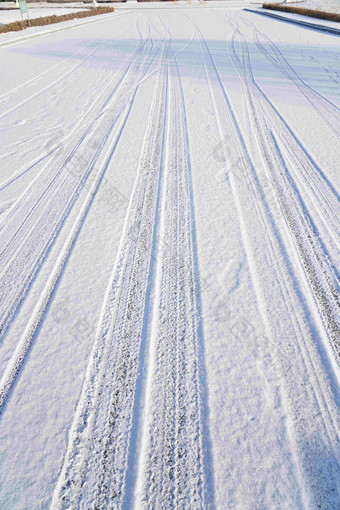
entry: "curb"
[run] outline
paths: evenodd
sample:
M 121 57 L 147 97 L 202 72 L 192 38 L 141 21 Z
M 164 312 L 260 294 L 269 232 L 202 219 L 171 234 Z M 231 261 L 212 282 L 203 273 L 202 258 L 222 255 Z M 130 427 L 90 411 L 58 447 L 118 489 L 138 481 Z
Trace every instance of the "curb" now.
M 57 32 L 64 30 L 75 28 L 79 26 L 86 25 L 92 23 L 103 21 L 104 19 L 108 19 L 114 17 L 119 17 L 125 14 L 130 14 L 130 11 L 125 13 L 121 13 L 117 16 L 118 15 L 111 15 L 105 18 L 97 19 L 79 23 L 75 23 L 69 26 L 48 30 L 34 34 L 28 35 L 18 38 L 1 43 L 0 44 L 0 48 L 3 47 L 14 44 L 19 43 L 26 40 L 31 39 L 45 35 L 51 34 Z M 105 14 L 100 15 L 105 17 Z
M 244 11 L 250 12 L 278 19 L 282 21 L 286 21 L 286 22 L 302 26 L 306 28 L 312 29 L 337 35 L 340 35 L 340 29 L 335 28 L 328 26 L 318 24 L 296 19 L 283 16 L 265 11 L 266 12 L 261 12 L 260 10 L 256 10 L 245 8 Z

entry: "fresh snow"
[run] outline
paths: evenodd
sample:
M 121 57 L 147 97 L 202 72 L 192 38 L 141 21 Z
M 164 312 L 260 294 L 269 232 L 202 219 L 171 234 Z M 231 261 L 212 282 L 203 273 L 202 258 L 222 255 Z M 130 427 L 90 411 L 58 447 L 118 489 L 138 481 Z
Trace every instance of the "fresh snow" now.
M 283 0 L 262 0 L 264 1 L 260 3 L 274 3 L 281 4 L 287 3 L 298 4 L 302 4 L 296 7 L 318 9 L 329 12 L 340 12 L 340 4 L 339 0 L 287 0 L 286 2 Z M 259 3 L 261 2 L 253 2 L 255 3 Z
M 64 509 L 336 509 L 340 508 L 339 393 L 339 264 L 340 50 L 338 37 L 244 11 L 253 4 L 234 0 L 229 2 L 179 2 L 175 4 L 121 5 L 113 15 L 100 16 L 95 22 L 42 35 L 34 27 L 24 32 L 32 38 L 20 41 L 15 33 L 0 39 L 0 509 Z
M 340 1 L 338 0 L 303 0 L 303 3 L 298 7 L 317 9 L 328 12 L 335 13 L 339 13 L 340 15 Z

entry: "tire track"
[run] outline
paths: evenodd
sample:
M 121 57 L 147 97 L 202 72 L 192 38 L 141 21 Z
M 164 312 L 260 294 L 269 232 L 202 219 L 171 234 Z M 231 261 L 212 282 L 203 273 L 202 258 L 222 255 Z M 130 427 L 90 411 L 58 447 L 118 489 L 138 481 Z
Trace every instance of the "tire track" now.
M 35 179 L 22 194 L 17 201 L 17 207 L 6 220 L 6 235 L 9 245 L 16 234 L 16 228 L 22 228 L 21 217 L 26 218 L 27 211 L 33 212 L 32 204 L 36 199 L 33 195 L 34 191 L 38 197 L 36 204 L 42 199 L 41 189 L 45 187 L 41 180 L 47 174 L 46 180 L 47 186 L 42 193 L 46 193 L 54 178 L 60 175 L 65 165 L 73 166 L 72 156 L 75 158 L 75 166 L 79 161 L 83 163 L 83 158 L 76 154 L 79 147 L 85 138 L 89 136 L 108 109 L 110 103 L 117 95 L 122 94 L 119 88 L 122 88 L 122 82 L 129 79 L 129 75 L 133 74 L 134 66 L 138 65 L 139 59 L 139 54 L 143 49 L 148 41 L 144 41 L 138 27 L 138 19 L 137 26 L 141 41 L 137 46 L 136 50 L 123 62 L 113 79 L 107 85 L 98 98 L 97 102 L 89 111 L 87 116 L 82 117 L 70 134 L 60 141 L 57 146 L 52 148 L 49 154 L 59 148 L 59 150 L 49 166 L 45 166 Z M 7 244 L 4 244 L 0 257 L 7 248 Z M 69 139 L 68 145 L 65 148 L 62 143 Z M 59 167 L 56 171 L 51 171 L 49 167 Z M 81 137 L 77 134 L 78 129 L 82 131 Z M 39 184 L 37 192 L 33 187 Z M 18 213 L 20 207 L 20 215 Z M 72 134 L 76 136 L 71 137 Z
M 244 61 L 246 68 L 244 78 L 253 84 L 262 98 L 266 110 L 266 114 L 271 121 L 272 125 L 281 127 L 277 131 L 277 135 L 282 141 L 287 151 L 292 162 L 292 170 L 299 182 L 304 186 L 306 194 L 311 197 L 312 201 L 323 221 L 325 227 L 331 236 L 336 246 L 338 243 L 340 226 L 339 215 L 339 195 L 312 160 L 289 127 L 264 94 L 256 82 L 253 75 L 250 64 L 249 50 L 244 46 L 247 55 Z M 239 36 L 243 37 L 239 30 L 238 23 L 234 28 L 238 32 Z M 310 186 L 312 182 L 315 186 Z
M 285 76 L 299 91 L 307 100 L 334 135 L 340 140 L 339 125 L 340 127 L 340 110 L 332 103 L 316 91 L 301 78 L 292 67 L 279 49 L 270 38 L 256 28 L 256 25 L 247 20 L 242 16 L 242 21 L 253 29 L 252 35 L 253 41 L 259 50 L 269 62 Z M 261 42 L 261 38 L 265 42 L 266 46 Z
M 285 127 L 278 117 L 268 101 L 257 86 L 252 71 L 247 43 L 236 22 L 231 20 L 234 31 L 230 46 L 231 58 L 245 85 L 247 93 L 248 107 L 263 158 L 271 177 L 277 196 L 296 246 L 306 276 L 335 351 L 338 357 L 340 356 L 340 326 L 339 313 L 340 307 L 339 280 L 330 262 L 329 257 L 320 243 L 311 218 L 297 190 L 292 181 L 289 170 L 277 143 L 276 138 L 282 137 L 282 131 Z M 285 137 L 289 137 L 290 146 L 295 145 L 294 162 L 299 163 L 298 155 L 302 151 L 291 139 L 289 131 L 285 130 Z M 329 210 L 329 204 L 323 202 L 321 193 L 318 198 L 321 205 L 320 217 L 324 216 L 322 210 Z M 331 224 L 337 235 L 336 241 L 339 237 L 339 221 L 336 216 Z M 240 38 L 241 44 L 237 46 L 236 36 Z
M 0 335 L 3 333 L 11 317 L 26 291 L 31 280 L 41 264 L 50 245 L 60 229 L 81 188 L 90 174 L 100 154 L 102 148 L 113 126 L 118 120 L 132 96 L 133 92 L 149 68 L 158 49 L 149 44 L 134 56 L 132 63 L 130 62 L 106 102 L 105 107 L 82 136 L 76 147 L 71 150 L 71 154 L 52 165 L 47 175 L 47 185 L 44 190 L 41 181 L 36 180 L 36 188 L 37 198 L 35 203 L 30 200 L 30 192 L 19 202 L 19 207 L 13 207 L 6 219 L 6 226 L 0 234 L 3 248 L 0 260 L 1 265 L 0 282 L 1 295 L 0 306 Z M 21 239 L 18 234 L 25 225 L 25 234 Z
M 55 153 L 59 149 L 65 145 L 79 129 L 81 129 L 85 118 L 89 116 L 89 112 L 97 108 L 103 98 L 107 101 L 106 94 L 110 88 L 111 80 L 109 82 L 98 95 L 97 99 L 83 117 L 82 116 L 69 133 L 65 136 L 60 137 L 57 141 L 53 142 L 48 140 L 46 145 L 50 145 L 44 153 L 40 154 L 35 160 L 31 161 L 28 168 L 26 165 L 13 175 L 11 177 L 0 183 L 0 192 L 2 191 L 25 174 L 36 165 Z M 123 63 L 117 71 L 116 76 L 124 67 L 125 63 Z M 31 141 L 31 137 L 24 141 Z M 140 37 L 142 37 L 138 28 L 137 28 Z M 129 61 L 129 56 L 125 61 Z M 138 18 L 137 20 L 137 27 L 138 27 Z
M 95 174 L 94 178 L 84 202 L 69 233 L 50 275 L 37 304 L 25 329 L 24 333 L 13 354 L 0 381 L 0 415 L 8 397 L 8 396 L 19 373 L 31 346 L 35 333 L 46 311 L 48 305 L 58 281 L 61 276 L 66 263 L 94 198 L 111 157 L 130 110 L 129 106 L 121 121 L 120 125 L 108 150 L 108 154 L 100 168 Z
M 337 481 L 340 471 L 338 450 L 336 446 L 339 442 L 339 429 L 337 421 L 337 409 L 329 379 L 329 374 L 325 374 L 323 362 L 315 345 L 315 330 L 311 322 L 310 314 L 301 298 L 300 292 L 292 273 L 288 252 L 278 233 L 274 219 L 267 207 L 265 196 L 260 192 L 263 200 L 258 200 L 260 184 L 222 81 L 204 36 L 198 28 L 201 38 L 201 48 L 212 101 L 222 141 L 224 132 L 231 133 L 239 159 L 239 166 L 242 182 L 230 175 L 232 193 L 239 213 L 242 234 L 255 290 L 270 342 L 266 362 L 272 363 L 282 379 L 284 394 L 284 403 L 288 407 L 294 431 L 290 436 L 292 444 L 292 455 L 295 465 L 295 475 L 305 507 L 335 508 L 338 497 Z M 285 324 L 281 324 L 272 305 L 273 300 L 280 309 L 287 310 Z M 264 262 L 256 247 L 266 238 L 267 242 Z M 248 209 L 259 219 L 258 223 L 249 220 L 247 213 Z M 327 463 L 318 464 L 318 458 L 327 459 Z M 258 347 L 260 350 L 268 348 L 261 343 Z M 330 374 L 336 378 L 338 374 Z
M 117 127 L 103 162 L 98 170 L 94 169 L 94 175 L 87 194 L 74 223 L 61 251 L 49 278 L 23 335 L 10 361 L 0 382 L 0 414 L 31 345 L 36 330 L 43 316 L 56 284 L 62 273 L 65 264 L 75 242 L 91 204 L 112 156 L 112 154 L 121 134 L 132 106 L 133 100 L 137 91 L 137 87 L 131 89 L 132 91 L 132 96 L 125 106 L 125 110 Z M 146 58 L 146 66 L 140 66 L 146 72 L 150 63 L 148 60 L 150 53 L 141 54 Z M 106 134 L 105 138 L 103 141 L 103 147 L 115 126 L 113 122 L 110 132 Z M 138 73 L 135 78 L 138 79 Z
M 71 90 L 73 94 L 77 94 L 74 87 L 74 82 L 77 78 L 80 82 L 84 79 L 83 75 L 90 64 L 95 65 L 98 58 L 98 52 L 101 48 L 99 55 L 106 53 L 106 57 L 103 65 L 102 74 L 109 73 L 109 77 L 105 80 L 95 77 L 91 87 L 97 86 L 98 98 L 97 94 L 90 109 L 97 106 L 99 97 L 103 97 L 103 92 L 112 78 L 112 68 L 116 61 L 121 69 L 120 60 L 103 39 L 85 60 L 77 64 L 67 75 L 47 86 L 46 91 L 47 96 L 39 97 L 43 90 L 39 90 L 35 95 L 25 99 L 24 109 L 18 110 L 25 118 L 25 132 L 31 134 L 20 138 L 16 137 L 16 128 L 20 129 L 21 123 L 10 115 L 0 129 L 7 137 L 8 142 L 9 131 L 12 130 L 11 139 L 15 138 L 15 143 L 4 146 L 4 150 L 19 158 L 17 162 L 26 161 L 25 165 L 14 172 L 10 171 L 0 184 L 0 192 L 23 176 L 40 161 L 42 161 L 54 152 L 57 147 L 64 143 L 76 132 L 82 122 L 82 117 L 88 115 L 88 106 L 83 102 L 79 110 L 76 114 L 75 125 L 66 128 L 69 132 L 65 137 L 63 128 L 61 135 L 59 129 L 59 139 L 54 138 L 49 135 L 50 128 L 46 127 L 42 134 L 42 122 L 44 118 L 47 102 L 54 110 L 57 116 L 64 106 L 68 109 L 69 105 L 65 103 L 65 90 Z M 43 99 L 43 108 L 38 103 L 35 116 L 28 116 L 27 108 L 33 109 L 37 99 Z M 125 24 L 122 30 L 116 32 L 116 36 L 125 31 L 128 25 Z M 31 161 L 31 153 L 39 153 L 37 157 Z M 79 92 L 75 102 L 81 103 Z M 57 106 L 57 98 L 62 103 Z M 58 135 L 57 126 L 53 126 Z M 116 71 L 114 66 L 114 75 Z
M 163 143 L 165 112 L 165 100 L 167 89 L 167 69 L 162 65 L 158 71 L 152 106 L 150 110 L 149 123 L 140 160 L 138 173 L 131 199 L 125 227 L 117 259 L 112 275 L 83 389 L 71 431 L 69 446 L 63 468 L 53 498 L 53 508 L 121 508 L 126 494 L 126 482 L 136 386 L 138 376 L 140 352 L 144 341 L 144 318 L 152 252 L 152 247 Z M 163 64 L 168 55 L 168 42 L 163 47 Z
M 58 84 L 74 73 L 77 69 L 83 66 L 90 58 L 94 57 L 98 50 L 103 47 L 107 43 L 107 39 L 104 39 L 80 62 L 76 63 L 72 68 L 62 75 L 41 89 L 27 97 L 22 101 L 16 104 L 4 112 L 0 114 L 0 120 L 4 118 L 15 111 L 46 92 L 56 85 Z M 64 61 L 64 63 L 71 58 L 75 56 L 85 49 L 92 45 L 101 35 L 110 29 L 106 29 L 101 32 L 97 37 L 92 40 L 84 47 L 80 50 Z M 124 30 L 130 25 L 130 20 L 128 20 L 128 25 L 122 30 Z M 13 95 L 11 91 L 11 100 L 13 100 Z M 37 76 L 34 80 L 38 80 Z M 41 75 L 39 79 L 43 76 Z M 124 21 L 124 19 L 120 21 Z
M 197 293 L 192 233 L 193 227 L 190 181 L 190 169 L 183 94 L 176 61 L 169 69 L 169 92 L 168 125 L 162 213 L 160 233 L 161 245 L 157 259 L 157 282 L 155 310 L 152 320 L 151 347 L 149 386 L 146 407 L 146 422 L 143 443 L 136 508 L 189 509 L 207 508 L 201 408 L 200 367 L 199 340 L 197 320 L 198 314 L 196 299 Z
M 82 47 L 71 55 L 54 66 L 45 71 L 35 76 L 26 82 L 19 85 L 19 86 L 15 87 L 9 91 L 4 93 L 0 95 L 0 104 L 8 100 L 13 98 L 13 94 L 17 92 L 24 87 L 35 85 L 42 78 L 46 75 L 50 75 L 51 72 L 58 68 L 62 66 L 67 62 L 72 59 L 93 43 L 95 41 L 105 32 L 105 28 L 100 34 L 93 38 L 89 43 Z M 133 12 L 129 12 L 125 14 L 130 14 Z M 121 15 L 116 18 L 117 19 L 123 15 Z
M 278 135 L 287 150 L 291 163 L 291 167 L 297 180 L 301 183 L 307 196 L 309 196 L 314 206 L 317 210 L 323 221 L 324 226 L 330 235 L 336 247 L 338 243 L 340 229 L 339 212 L 339 196 L 337 193 L 322 173 L 311 160 L 282 118 L 279 114 L 264 96 L 262 91 L 253 78 L 251 73 L 251 78 L 258 89 L 263 96 L 265 102 L 271 107 L 267 109 L 266 114 L 274 125 L 279 123 Z M 272 42 L 263 34 L 257 31 L 255 25 L 248 23 L 254 29 L 253 38 L 262 53 L 265 53 L 266 58 L 286 76 L 291 81 L 296 85 L 299 91 L 306 97 L 308 91 L 316 96 L 314 102 L 309 101 L 318 114 L 322 116 L 317 106 L 318 103 L 323 104 L 327 107 L 332 108 L 335 118 L 332 131 L 340 140 L 339 129 L 334 127 L 340 125 L 340 117 L 338 109 L 321 96 L 298 77 L 293 69 L 289 72 L 285 72 L 285 68 L 290 67 L 285 58 Z M 256 42 L 255 38 L 258 37 L 258 32 L 265 38 L 272 47 L 272 53 L 276 52 L 274 57 L 265 47 Z M 246 20 L 243 21 L 248 24 Z

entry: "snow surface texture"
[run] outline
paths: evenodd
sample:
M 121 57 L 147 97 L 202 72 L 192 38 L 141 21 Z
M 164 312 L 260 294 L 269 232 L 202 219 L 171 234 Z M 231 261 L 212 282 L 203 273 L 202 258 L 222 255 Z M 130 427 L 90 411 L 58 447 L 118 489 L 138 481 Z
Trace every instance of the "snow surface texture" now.
M 340 13 L 340 1 L 338 0 L 305 0 L 301 6 L 299 7 L 307 8 L 311 8 L 320 10 L 333 13 Z
M 127 6 L 114 15 L 88 24 L 0 48 L 0 509 L 7 509 L 258 509 L 338 509 L 340 505 L 339 399 L 339 264 L 340 50 L 338 37 L 289 24 L 241 10 L 246 3 L 234 1 L 222 5 L 193 3 L 132 10 Z
M 296 5 L 297 7 L 306 8 L 316 9 L 328 12 L 335 13 L 340 13 L 340 0 L 301 0 L 293 1 L 295 0 L 290 0 L 289 4 L 290 3 L 295 4 L 301 3 L 301 5 Z M 271 3 L 284 4 L 284 0 L 263 0 L 263 3 Z

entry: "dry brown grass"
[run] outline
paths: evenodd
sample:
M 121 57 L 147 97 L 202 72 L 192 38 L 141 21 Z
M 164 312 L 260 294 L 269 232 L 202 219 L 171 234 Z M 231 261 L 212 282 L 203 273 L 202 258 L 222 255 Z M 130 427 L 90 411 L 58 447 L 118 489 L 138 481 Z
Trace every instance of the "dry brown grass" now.
M 326 12 L 324 11 L 309 9 L 300 7 L 296 7 L 285 5 L 278 4 L 264 3 L 263 8 L 279 11 L 287 12 L 317 18 L 331 21 L 340 22 L 340 14 Z
M 30 26 L 42 26 L 61 22 L 78 18 L 84 18 L 97 15 L 114 12 L 114 8 L 110 7 L 99 7 L 96 9 L 76 12 L 76 13 L 65 14 L 59 16 L 55 15 L 38 18 L 30 19 Z M 18 31 L 26 29 L 28 26 L 28 20 L 18 21 L 7 24 L 0 26 L 0 33 L 5 33 L 13 31 Z

